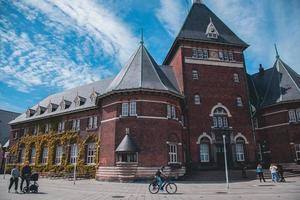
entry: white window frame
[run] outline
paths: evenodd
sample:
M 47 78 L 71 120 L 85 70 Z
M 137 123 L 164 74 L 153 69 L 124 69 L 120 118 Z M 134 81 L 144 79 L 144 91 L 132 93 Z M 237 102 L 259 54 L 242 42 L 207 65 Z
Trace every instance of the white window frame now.
M 173 143 L 170 143 L 169 146 L 169 162 L 170 164 L 174 163 L 178 163 L 178 155 L 177 148 L 177 144 Z
M 128 116 L 129 112 L 128 111 L 128 106 L 129 108 L 128 102 L 124 102 L 123 104 L 122 102 L 122 114 L 120 115 L 124 116 Z
M 210 162 L 209 153 L 209 144 L 205 143 L 200 143 L 200 162 Z M 204 147 L 206 148 L 203 148 Z
M 237 97 L 236 100 L 237 106 L 239 107 L 243 107 L 242 97 L 241 99 L 241 97 Z
M 242 162 L 245 161 L 244 146 L 244 144 L 242 143 L 236 143 L 236 158 L 238 162 Z
M 92 129 L 93 127 L 93 116 L 90 116 L 88 119 L 88 129 Z
M 75 164 L 77 162 L 78 150 L 78 146 L 75 142 L 74 144 L 71 144 L 70 149 L 70 164 Z
M 171 115 L 172 119 L 176 119 L 176 109 L 174 105 L 172 105 L 171 108 Z
M 63 151 L 62 145 L 58 145 L 56 146 L 55 157 L 55 163 L 56 165 L 60 165 L 61 164 Z
M 297 121 L 300 121 L 300 108 L 296 109 L 296 115 Z
M 192 79 L 194 80 L 198 80 L 199 79 L 198 70 L 194 70 L 196 69 L 192 70 Z
M 168 119 L 172 118 L 171 107 L 171 105 L 169 104 L 167 104 L 167 118 L 170 118 Z
M 46 123 L 45 126 L 45 133 L 49 133 L 50 131 L 51 125 L 48 123 Z
M 295 144 L 295 148 L 296 160 L 300 160 L 300 144 Z
M 35 163 L 36 155 L 36 150 L 34 146 L 30 148 L 30 164 L 34 164 Z
M 289 122 L 296 122 L 296 114 L 295 110 L 289 110 Z
M 48 147 L 46 146 L 45 145 L 42 149 L 42 155 L 41 164 L 47 164 L 48 162 Z
M 98 116 L 96 115 L 94 116 L 93 117 L 93 128 L 98 128 Z
M 58 132 L 64 132 L 65 128 L 65 121 L 61 121 L 60 123 L 59 121 L 58 128 Z
M 195 94 L 197 95 L 194 95 L 194 104 L 196 105 L 200 105 L 201 103 L 201 99 L 199 94 Z
M 129 106 L 130 107 L 129 111 L 129 115 L 132 116 L 136 116 L 137 115 L 136 112 L 136 101 L 130 101 Z
M 233 52 L 228 52 L 228 55 L 229 61 L 234 61 L 234 56 Z
M 87 146 L 86 159 L 87 157 L 86 163 L 87 165 L 91 165 L 95 164 L 96 150 L 96 143 L 88 143 Z
M 239 77 L 240 76 L 236 73 L 233 74 L 233 79 L 235 83 L 239 83 L 240 82 Z

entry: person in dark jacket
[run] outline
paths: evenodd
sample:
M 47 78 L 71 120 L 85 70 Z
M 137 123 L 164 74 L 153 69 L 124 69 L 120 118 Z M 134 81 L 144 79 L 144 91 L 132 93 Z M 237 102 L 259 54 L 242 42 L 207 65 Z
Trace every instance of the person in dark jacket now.
M 15 185 L 15 192 L 18 193 L 17 188 L 18 188 L 18 184 L 19 176 L 19 174 L 20 176 L 19 171 L 18 169 L 15 165 L 11 171 L 11 175 L 10 182 L 8 190 L 9 193 L 10 191 L 10 190 L 13 185 L 14 183 Z
M 278 164 L 277 167 L 277 171 L 279 175 L 279 179 L 280 177 L 279 181 L 281 182 L 285 182 L 285 180 L 284 175 L 283 177 L 284 171 L 282 165 Z
M 20 189 L 22 192 L 24 179 L 26 181 L 26 185 L 28 189 L 30 180 L 31 173 L 31 169 L 29 165 L 29 163 L 30 162 L 26 161 L 24 166 L 23 167 L 21 171 L 21 180 Z

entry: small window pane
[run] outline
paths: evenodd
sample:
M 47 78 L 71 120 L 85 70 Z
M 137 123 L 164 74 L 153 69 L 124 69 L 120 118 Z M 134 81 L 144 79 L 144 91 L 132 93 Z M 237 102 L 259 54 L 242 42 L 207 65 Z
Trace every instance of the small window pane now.
M 289 110 L 289 121 L 292 122 L 296 122 L 296 117 L 295 110 Z
M 201 144 L 200 145 L 200 161 L 203 162 L 209 162 L 209 144 L 203 143 Z
M 136 102 L 135 101 L 131 101 L 130 104 L 130 116 L 135 116 L 136 114 Z
M 192 70 L 192 79 L 194 80 L 198 80 L 198 71 L 196 70 Z
M 194 102 L 197 106 L 198 105 L 201 103 L 200 98 L 200 96 L 199 95 L 195 95 L 194 98 Z
M 122 116 L 128 116 L 128 103 L 122 103 Z

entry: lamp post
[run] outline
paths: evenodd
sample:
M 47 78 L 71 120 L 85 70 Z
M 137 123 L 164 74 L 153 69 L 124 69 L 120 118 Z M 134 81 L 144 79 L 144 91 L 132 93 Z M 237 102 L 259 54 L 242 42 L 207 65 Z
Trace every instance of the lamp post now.
M 9 152 L 5 152 L 4 157 L 4 174 L 3 179 L 5 179 L 6 172 L 7 160 L 7 159 Z
M 73 183 L 75 186 L 76 178 L 76 169 L 77 165 L 78 153 L 78 147 L 76 143 L 76 148 L 74 149 L 76 157 L 75 155 L 75 159 L 74 167 L 73 176 Z M 73 145 L 75 145 L 74 143 Z
M 225 171 L 226 178 L 227 190 L 229 189 L 228 173 L 227 162 L 226 147 L 225 137 L 227 136 L 223 135 L 223 139 L 224 151 L 224 157 Z

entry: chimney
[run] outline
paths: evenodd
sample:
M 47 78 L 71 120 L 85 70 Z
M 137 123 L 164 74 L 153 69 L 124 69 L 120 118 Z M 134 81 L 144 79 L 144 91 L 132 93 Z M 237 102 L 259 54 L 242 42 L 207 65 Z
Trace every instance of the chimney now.
M 259 64 L 259 74 L 263 75 L 264 73 L 264 69 L 262 65 L 263 64 Z

